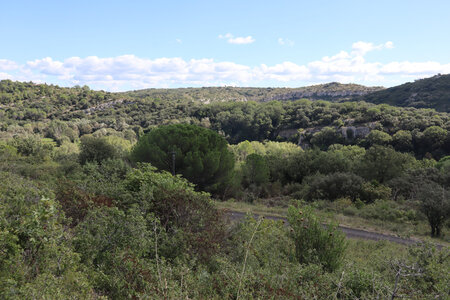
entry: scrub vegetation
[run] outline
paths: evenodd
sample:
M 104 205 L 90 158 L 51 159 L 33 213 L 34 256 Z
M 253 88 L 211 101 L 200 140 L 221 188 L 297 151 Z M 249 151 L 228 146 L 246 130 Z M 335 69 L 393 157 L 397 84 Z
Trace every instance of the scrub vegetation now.
M 169 91 L 157 90 L 116 93 L 93 91 L 86 87 L 65 88 L 4 80 L 0 84 L 0 299 L 314 299 L 435 299 L 449 296 L 450 257 L 448 247 L 450 204 L 450 115 L 444 111 L 350 101 L 349 97 L 258 102 L 218 98 L 208 104 L 197 95 L 202 89 Z M 432 243 L 421 243 L 408 247 L 391 243 L 346 239 L 330 215 L 368 224 L 380 223 L 418 231 L 431 237 Z M 236 223 L 222 208 L 228 203 L 237 208 L 255 205 L 287 215 L 286 222 L 248 216 Z M 325 89 L 335 88 L 335 96 L 344 86 L 315 86 L 317 96 Z M 232 99 L 237 91 L 217 88 L 207 90 L 209 95 L 227 90 Z M 238 90 L 257 98 L 258 89 Z M 270 95 L 278 95 L 282 89 L 275 89 Z

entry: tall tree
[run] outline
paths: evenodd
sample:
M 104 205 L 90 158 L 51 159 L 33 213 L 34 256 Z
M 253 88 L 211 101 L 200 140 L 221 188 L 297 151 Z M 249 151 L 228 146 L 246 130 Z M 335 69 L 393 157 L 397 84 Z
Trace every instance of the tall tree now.
M 162 126 L 153 130 L 141 137 L 133 149 L 131 155 L 132 160 L 136 162 L 148 162 L 160 169 L 165 170 L 172 171 L 174 161 L 176 173 L 181 174 L 190 181 L 196 184 L 202 189 L 213 191 L 217 189 L 219 183 L 230 175 L 234 165 L 234 156 L 228 149 L 228 145 L 225 139 L 214 131 L 193 125 L 183 124 Z

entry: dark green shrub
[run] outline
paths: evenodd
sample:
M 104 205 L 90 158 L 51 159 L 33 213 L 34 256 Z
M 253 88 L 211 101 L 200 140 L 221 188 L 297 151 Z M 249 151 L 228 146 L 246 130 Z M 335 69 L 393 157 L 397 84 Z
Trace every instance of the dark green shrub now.
M 79 263 L 79 256 L 74 250 L 71 243 L 72 236 L 65 227 L 66 221 L 64 215 L 60 210 L 57 202 L 50 198 L 42 197 L 44 195 L 51 195 L 48 191 L 39 190 L 38 186 L 32 182 L 11 174 L 0 172 L 0 299 L 66 299 L 70 298 L 87 299 L 93 297 L 93 292 L 84 272 Z
M 81 141 L 79 159 L 81 164 L 84 164 L 88 162 L 100 162 L 107 159 L 113 159 L 118 157 L 119 155 L 116 148 L 111 144 L 104 137 L 82 136 Z
M 298 261 L 303 264 L 318 263 L 322 265 L 327 271 L 334 271 L 342 264 L 345 251 L 347 245 L 344 234 L 338 230 L 336 225 L 331 224 L 327 226 L 323 226 L 319 218 L 313 213 L 313 209 L 308 206 L 297 208 L 291 206 L 288 210 L 288 220 L 292 230 L 291 235 L 295 245 L 295 254 Z
M 343 286 L 344 284 L 344 290 L 350 290 L 346 293 L 363 300 L 362 296 L 363 297 L 368 297 L 372 293 L 374 288 L 375 288 L 374 283 L 375 279 L 374 279 L 372 274 L 364 270 L 353 269 L 349 273 L 345 274 Z
M 151 287 L 157 284 L 156 273 L 153 269 L 146 277 L 140 271 L 146 268 L 148 264 L 143 257 L 155 257 L 155 237 L 153 233 L 153 228 L 148 228 L 147 223 L 156 222 L 149 216 L 144 217 L 138 210 L 121 211 L 116 208 L 103 207 L 89 211 L 84 221 L 75 228 L 75 235 L 73 242 L 77 251 L 81 256 L 81 262 L 92 270 L 91 279 L 97 291 L 116 299 L 125 298 L 131 295 L 139 297 L 140 293 L 151 289 Z M 134 265 L 133 262 L 139 262 L 139 265 Z M 130 265 L 135 266 L 130 269 Z
M 365 203 L 371 203 L 377 200 L 386 200 L 390 198 L 392 190 L 388 187 L 384 185 L 380 184 L 376 181 L 371 181 L 373 182 L 365 182 L 362 187 L 361 196 L 361 200 L 364 200 Z
M 9 142 L 12 146 L 16 148 L 18 153 L 25 156 L 31 156 L 39 160 L 43 160 L 44 158 L 49 157 L 55 145 L 55 143 L 48 139 L 42 139 L 36 135 L 30 135 L 25 137 L 17 137 Z
M 151 213 L 160 221 L 163 228 L 170 234 L 181 234 L 186 244 L 184 250 L 181 246 L 174 250 L 178 252 L 182 251 L 206 260 L 214 253 L 220 249 L 220 245 L 226 235 L 222 214 L 214 206 L 209 194 L 195 191 L 193 184 L 178 176 L 173 176 L 166 171 L 159 172 L 149 164 L 140 164 L 138 168 L 128 173 L 123 184 L 123 193 L 118 204 L 123 209 L 127 209 L 136 205 L 145 213 Z
M 335 174 L 323 175 L 317 175 L 312 177 L 307 180 L 309 187 L 306 197 L 309 200 L 324 199 L 333 201 L 339 198 L 348 197 L 353 201 L 360 197 L 362 193 L 363 179 L 357 175 L 352 173 L 333 173 Z

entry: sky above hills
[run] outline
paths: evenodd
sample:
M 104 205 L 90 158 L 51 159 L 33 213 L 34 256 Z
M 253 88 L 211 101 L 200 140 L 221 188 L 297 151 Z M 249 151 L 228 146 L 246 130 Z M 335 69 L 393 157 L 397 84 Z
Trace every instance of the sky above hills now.
M 391 86 L 440 73 L 450 73 L 450 17 L 450 1 L 442 0 L 417 1 L 413 0 L 368 1 L 364 0 L 270 1 L 235 0 L 219 1 L 94 1 L 7 1 L 1 0 L 0 19 L 0 79 L 54 83 L 64 86 L 87 85 L 94 89 L 121 91 L 154 87 L 216 86 L 220 85 L 296 87 L 333 81 L 371 85 Z

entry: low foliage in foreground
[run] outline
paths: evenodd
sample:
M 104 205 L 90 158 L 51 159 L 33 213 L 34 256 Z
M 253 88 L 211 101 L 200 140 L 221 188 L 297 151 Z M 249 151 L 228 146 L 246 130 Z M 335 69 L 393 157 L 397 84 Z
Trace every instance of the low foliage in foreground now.
M 238 222 L 227 222 L 224 214 L 215 207 L 209 194 L 197 191 L 193 184 L 180 176 L 173 176 L 146 163 L 131 166 L 121 151 L 114 154 L 108 146 L 97 149 L 106 155 L 96 156 L 96 144 L 84 141 L 87 160 L 80 160 L 77 143 L 64 143 L 58 147 L 48 141 L 31 137 L 0 143 L 0 299 L 172 299 L 176 298 L 205 299 L 309 299 L 313 298 L 370 299 L 400 297 L 415 299 L 444 298 L 448 293 L 450 260 L 447 248 L 437 250 L 429 246 L 413 246 L 410 250 L 394 244 L 344 240 L 335 227 L 321 227 L 319 219 L 304 205 L 290 209 L 289 223 L 248 217 Z M 371 161 L 383 167 L 382 160 L 371 160 L 378 155 L 366 155 L 369 150 L 353 146 L 333 146 L 327 151 L 294 151 L 291 145 L 270 144 L 263 151 L 243 156 L 239 161 L 243 178 L 228 186 L 228 190 L 239 189 L 242 183 L 259 194 L 287 191 L 289 195 L 305 195 L 308 200 L 315 201 L 323 195 L 329 195 L 328 206 L 358 207 L 358 214 L 373 218 L 416 221 L 416 213 L 401 213 L 401 207 L 421 198 L 416 182 L 424 179 L 446 186 L 445 159 L 439 169 L 427 168 L 410 157 L 399 155 L 397 159 L 417 168 L 409 170 L 396 169 L 398 182 L 377 182 L 367 174 L 353 175 L 348 173 L 358 172 L 361 161 Z M 352 193 L 340 198 L 339 182 L 356 185 Z M 399 198 L 394 209 L 382 199 L 392 194 Z M 262 178 L 251 178 L 255 170 L 265 170 Z M 287 148 L 286 156 L 279 155 L 280 148 Z M 375 148 L 375 153 L 385 153 L 386 149 Z M 100 144 L 113 143 L 108 139 L 102 139 Z M 280 182 L 271 181 L 277 176 Z

